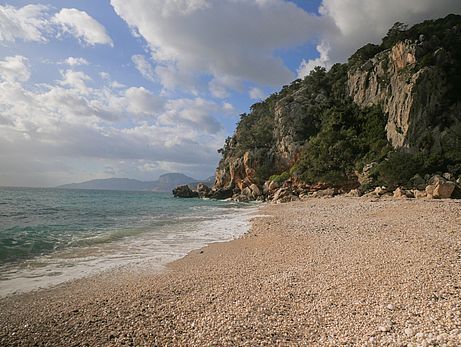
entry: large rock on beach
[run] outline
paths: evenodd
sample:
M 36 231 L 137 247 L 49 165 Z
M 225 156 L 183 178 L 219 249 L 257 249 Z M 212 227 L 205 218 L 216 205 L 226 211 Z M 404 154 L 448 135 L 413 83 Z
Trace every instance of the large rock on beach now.
M 448 181 L 444 182 L 440 181 L 435 187 L 433 193 L 433 197 L 439 199 L 446 199 L 450 198 L 452 194 L 455 189 L 456 185 L 454 182 Z
M 197 186 L 196 190 L 200 198 L 208 197 L 211 191 L 211 189 L 206 185 L 202 183 L 199 183 Z

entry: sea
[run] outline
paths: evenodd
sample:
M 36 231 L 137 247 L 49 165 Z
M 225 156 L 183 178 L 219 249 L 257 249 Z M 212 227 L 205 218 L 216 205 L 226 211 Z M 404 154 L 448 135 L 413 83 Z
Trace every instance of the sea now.
M 173 198 L 169 193 L 96 190 L 75 190 L 44 188 L 0 188 L 0 296 L 43 288 L 111 269 L 132 265 L 146 266 L 153 271 L 162 271 L 167 263 L 182 257 L 192 250 L 200 248 L 210 243 L 231 240 L 244 234 L 249 229 L 249 219 L 255 212 L 257 205 L 215 200 Z

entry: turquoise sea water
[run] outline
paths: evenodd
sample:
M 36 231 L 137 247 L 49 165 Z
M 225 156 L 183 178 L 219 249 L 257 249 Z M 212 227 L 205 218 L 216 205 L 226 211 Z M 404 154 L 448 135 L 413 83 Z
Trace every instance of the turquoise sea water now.
M 149 265 L 162 265 L 210 242 L 229 240 L 244 233 L 247 227 L 247 217 L 253 210 L 247 206 L 228 202 L 196 199 L 176 199 L 166 193 L 20 188 L 0 188 L 0 295 L 37 288 L 83 276 L 116 266 L 132 263 L 149 261 Z

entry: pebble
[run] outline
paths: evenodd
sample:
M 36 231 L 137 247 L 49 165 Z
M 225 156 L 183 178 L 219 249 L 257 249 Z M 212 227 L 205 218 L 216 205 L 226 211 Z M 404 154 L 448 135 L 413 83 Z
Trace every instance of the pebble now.
M 413 329 L 409 328 L 406 328 L 404 331 L 406 335 L 410 337 L 414 336 L 414 332 Z
M 461 346 L 461 303 L 459 252 L 461 244 L 460 204 L 452 201 L 391 200 L 381 199 L 372 204 L 364 199 L 339 198 L 263 206 L 265 218 L 255 218 L 250 236 L 232 242 L 209 245 L 204 253 L 197 251 L 174 263 L 164 273 L 152 275 L 146 271 L 115 271 L 99 277 L 92 277 L 47 290 L 0 299 L 0 346 L 54 345 L 67 346 L 75 344 L 91 346 L 100 345 L 169 346 L 188 345 L 199 346 L 222 345 L 257 346 L 263 345 L 352 346 Z

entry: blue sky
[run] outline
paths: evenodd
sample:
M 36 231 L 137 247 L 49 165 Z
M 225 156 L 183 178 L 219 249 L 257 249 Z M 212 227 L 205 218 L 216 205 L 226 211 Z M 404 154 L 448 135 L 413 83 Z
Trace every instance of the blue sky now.
M 151 180 L 166 172 L 182 172 L 200 179 L 212 175 L 219 159 L 217 150 L 234 130 L 240 114 L 248 111 L 250 105 L 298 77 L 304 77 L 316 64 L 329 68 L 333 63 L 345 61 L 353 51 L 368 42 L 378 42 L 392 24 L 397 21 L 413 24 L 422 20 L 460 12 L 460 1 L 444 0 L 437 2 L 416 0 L 383 2 L 378 0 L 325 0 L 321 1 L 283 0 L 91 0 L 18 1 L 0 1 L 0 162 L 0 185 L 49 186 L 97 178 L 126 177 Z

